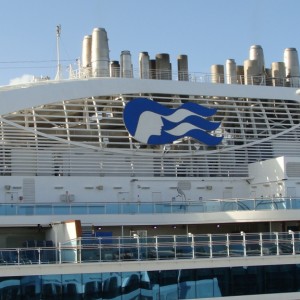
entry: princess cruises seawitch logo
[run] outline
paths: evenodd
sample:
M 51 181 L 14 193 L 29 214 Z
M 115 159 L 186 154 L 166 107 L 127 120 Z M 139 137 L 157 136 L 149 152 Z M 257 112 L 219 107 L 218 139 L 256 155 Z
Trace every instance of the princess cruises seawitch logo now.
M 194 103 L 186 103 L 175 109 L 171 109 L 146 98 L 137 98 L 127 103 L 125 107 L 123 117 L 125 125 L 128 131 L 137 141 L 151 145 L 157 145 L 171 143 L 183 137 L 192 137 L 205 144 L 211 146 L 217 145 L 222 141 L 223 137 L 217 137 L 210 134 L 207 132 L 215 130 L 220 126 L 220 122 L 213 122 L 204 118 L 212 116 L 216 113 L 216 109 L 207 108 Z

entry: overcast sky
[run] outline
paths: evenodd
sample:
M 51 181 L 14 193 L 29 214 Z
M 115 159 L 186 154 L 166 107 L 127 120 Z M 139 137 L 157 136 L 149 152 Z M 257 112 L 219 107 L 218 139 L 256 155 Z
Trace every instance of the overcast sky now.
M 61 23 L 61 45 L 60 50 L 63 69 L 66 70 L 69 64 L 75 66 L 77 58 L 81 57 L 82 42 L 84 35 L 91 34 L 94 27 L 104 27 L 109 35 L 110 60 L 119 60 L 121 50 L 130 50 L 134 67 L 137 68 L 139 51 L 147 51 L 152 59 L 158 53 L 170 53 L 174 71 L 176 71 L 176 59 L 179 54 L 187 54 L 189 59 L 189 71 L 194 72 L 209 72 L 211 64 L 224 64 L 227 58 L 234 58 L 238 64 L 243 64 L 244 59 L 248 59 L 250 46 L 256 44 L 262 45 L 264 51 L 266 67 L 270 67 L 272 61 L 282 61 L 284 48 L 295 47 L 300 51 L 299 17 L 300 7 L 300 0 L 150 0 L 51 0 L 47 1 L 35 0 L 2 0 L 0 14 L 0 85 L 7 85 L 14 79 L 24 76 L 48 76 L 54 79 L 56 71 L 56 26 Z

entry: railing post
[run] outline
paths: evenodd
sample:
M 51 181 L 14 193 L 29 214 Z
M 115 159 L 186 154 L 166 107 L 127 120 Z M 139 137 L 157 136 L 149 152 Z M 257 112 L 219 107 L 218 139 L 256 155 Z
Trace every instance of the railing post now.
M 241 231 L 241 234 L 243 238 L 243 251 L 244 253 L 243 254 L 245 258 L 247 256 L 246 247 L 246 237 L 245 232 Z
M 158 238 L 159 237 L 155 236 L 155 244 L 156 256 L 156 260 L 158 260 Z
M 230 245 L 229 239 L 229 235 L 227 232 L 226 237 L 226 241 L 227 253 L 227 257 L 230 257 L 230 250 L 229 243 Z
M 121 261 L 121 244 L 120 237 L 118 237 L 118 251 L 119 261 Z
M 102 244 L 101 237 L 97 239 L 99 239 L 98 248 L 99 246 L 99 260 L 101 263 L 102 259 L 102 255 L 101 257 L 102 253 Z
M 21 249 L 17 248 L 17 258 L 18 266 L 20 263 L 20 250 Z
M 289 230 L 289 234 L 291 234 L 292 240 L 291 239 L 292 249 L 292 254 L 295 255 L 295 239 L 294 232 L 291 230 Z
M 137 237 L 137 248 L 138 260 L 140 260 L 140 248 L 139 235 Z
M 194 260 L 195 256 L 194 241 L 194 234 L 191 234 L 191 239 L 192 237 L 191 243 L 192 253 L 192 257 Z
M 177 256 L 177 249 L 176 245 L 177 241 L 176 239 L 176 235 L 173 236 L 173 241 L 174 253 L 174 257 L 176 260 Z
M 278 232 L 274 232 L 274 233 L 276 237 L 276 255 L 277 255 L 281 254 L 279 252 L 279 241 Z
M 59 264 L 63 263 L 62 262 L 62 258 L 61 247 L 61 242 L 58 243 L 58 248 L 59 260 Z M 57 247 L 56 250 L 57 252 Z
M 263 246 L 262 233 L 259 233 L 260 238 L 259 242 L 260 248 L 260 255 L 263 256 Z
M 40 250 L 42 249 L 38 248 L 38 264 L 41 264 L 41 259 Z
M 210 254 L 210 258 L 214 257 L 213 256 L 212 247 L 212 235 L 210 234 L 208 234 L 209 238 L 209 242 Z

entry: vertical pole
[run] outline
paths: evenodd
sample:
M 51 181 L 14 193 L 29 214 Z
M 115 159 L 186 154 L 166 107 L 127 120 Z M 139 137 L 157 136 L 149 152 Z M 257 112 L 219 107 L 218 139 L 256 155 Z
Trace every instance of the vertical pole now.
M 61 72 L 60 55 L 60 40 L 61 30 L 61 26 L 60 24 L 56 26 L 56 33 L 57 49 L 57 73 L 55 78 L 56 80 L 60 80 L 61 78 Z

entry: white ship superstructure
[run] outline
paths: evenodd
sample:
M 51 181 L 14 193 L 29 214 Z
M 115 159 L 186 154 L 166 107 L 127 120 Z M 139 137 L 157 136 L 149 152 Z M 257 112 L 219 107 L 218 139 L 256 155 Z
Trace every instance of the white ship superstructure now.
M 251 46 L 248 58 L 239 66 L 232 57 L 223 64 L 212 65 L 211 74 L 189 73 L 187 54 L 180 54 L 177 59 L 177 71 L 172 71 L 169 54 L 160 52 L 152 59 L 148 52 L 140 52 L 137 71 L 133 67 L 133 59 L 129 50 L 121 51 L 120 60 L 110 60 L 107 32 L 102 28 L 95 28 L 91 35 L 84 36 L 81 65 L 67 80 L 44 80 L 27 84 L 0 87 L 0 152 L 1 158 L 0 217 L 0 266 L 5 272 L 1 276 L 0 299 L 10 299 L 8 294 L 13 294 L 16 299 L 112 299 L 195 299 L 239 296 L 243 299 L 268 299 L 271 293 L 273 299 L 299 299 L 299 270 L 300 252 L 299 217 L 300 201 L 297 197 L 300 192 L 300 116 L 299 65 L 297 49 L 285 48 L 282 62 L 273 62 L 270 69 L 266 68 L 263 50 L 259 45 Z M 129 103 L 136 111 L 126 119 L 124 110 L 129 110 Z M 135 112 L 142 114 L 134 124 Z M 142 119 L 146 125 L 138 131 Z M 153 110 L 146 105 L 155 103 Z

